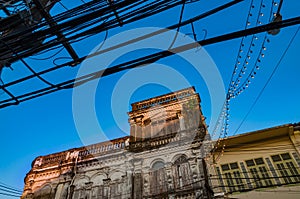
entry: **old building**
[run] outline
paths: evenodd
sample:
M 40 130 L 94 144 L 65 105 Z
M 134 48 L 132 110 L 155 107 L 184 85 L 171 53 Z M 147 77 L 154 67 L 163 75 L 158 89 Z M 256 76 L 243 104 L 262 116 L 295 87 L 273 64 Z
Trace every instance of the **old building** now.
M 22 197 L 24 199 L 96 199 L 105 198 L 109 199 L 148 198 L 210 198 L 211 193 L 203 158 L 209 147 L 204 147 L 205 143 L 210 142 L 200 105 L 200 98 L 193 87 L 132 104 L 132 110 L 129 114 L 130 136 L 79 148 L 72 149 L 58 153 L 38 157 L 33 161 L 31 171 L 26 175 L 24 191 Z
M 212 187 L 216 195 L 223 197 L 236 198 L 262 198 L 267 199 L 286 198 L 290 199 L 295 198 L 300 198 L 300 123 L 296 124 L 289 124 L 244 134 L 234 136 L 221 140 L 217 143 L 218 147 L 213 153 L 208 164 L 212 174 L 211 178 L 212 182 Z

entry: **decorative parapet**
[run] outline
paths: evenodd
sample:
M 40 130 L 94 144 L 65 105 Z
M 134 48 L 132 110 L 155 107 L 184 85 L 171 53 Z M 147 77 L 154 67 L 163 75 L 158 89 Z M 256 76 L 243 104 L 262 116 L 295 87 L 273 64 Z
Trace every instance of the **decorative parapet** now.
M 80 148 L 79 153 L 78 155 L 80 160 L 83 160 L 90 157 L 91 156 L 97 156 L 102 155 L 107 153 L 116 152 L 116 150 L 124 149 L 127 144 L 128 146 L 129 142 L 129 136 L 125 137 L 124 137 L 110 141 L 100 143 L 92 145 L 86 147 Z
M 131 104 L 132 108 L 132 111 L 130 112 L 135 112 L 135 111 L 147 109 L 158 105 L 170 104 L 168 103 L 178 101 L 196 94 L 194 86 L 189 88 L 185 89 L 172 93 L 152 98 L 138 102 Z
M 99 143 L 83 147 L 72 149 L 58 153 L 38 157 L 33 161 L 32 166 L 33 169 L 39 169 L 48 167 L 57 166 L 68 163 L 73 162 L 77 159 L 78 162 L 86 160 L 96 156 L 98 156 L 109 153 L 113 153 L 124 148 L 129 145 L 129 137 L 127 136 L 128 137 L 124 137 L 110 141 L 104 142 Z

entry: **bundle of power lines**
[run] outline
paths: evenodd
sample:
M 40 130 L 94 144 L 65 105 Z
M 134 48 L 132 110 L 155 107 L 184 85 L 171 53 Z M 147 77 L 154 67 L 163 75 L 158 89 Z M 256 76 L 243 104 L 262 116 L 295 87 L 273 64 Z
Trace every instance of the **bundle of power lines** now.
M 0 45 L 0 57 L 7 57 L 12 54 L 14 56 L 8 61 L 13 62 L 32 55 L 38 52 L 55 48 L 60 47 L 63 41 L 73 43 L 101 32 L 145 18 L 182 4 L 183 0 L 159 0 L 155 1 L 147 0 L 120 0 L 116 1 L 96 0 L 81 5 L 75 8 L 71 9 L 52 17 L 49 19 L 57 25 L 49 27 L 49 21 L 43 20 L 39 23 L 35 24 L 33 22 L 25 28 L 6 35 L 2 33 Z M 25 23 L 33 17 L 30 13 L 28 16 L 16 16 L 13 24 L 6 24 L 6 29 L 9 29 L 14 24 L 18 24 Z M 63 34 L 65 38 L 63 40 L 57 38 L 57 33 L 58 31 Z M 2 31 L 4 31 L 4 26 L 1 27 Z M 15 56 L 17 52 L 19 56 Z
M 300 17 L 294 17 L 296 18 L 287 19 L 280 22 L 276 22 L 230 33 L 195 42 L 165 50 L 146 56 L 138 58 L 109 67 L 105 71 L 99 70 L 82 76 L 75 79 L 71 79 L 54 84 L 47 81 L 40 76 L 45 75 L 66 67 L 67 66 L 73 66 L 80 63 L 86 59 L 105 53 L 129 44 L 137 42 L 155 35 L 161 34 L 164 31 L 157 31 L 126 42 L 120 43 L 106 49 L 102 49 L 88 56 L 83 56 L 79 58 L 44 70 L 18 79 L 10 82 L 4 83 L 0 88 L 5 92 L 7 97 L 0 101 L 0 109 L 12 105 L 17 105 L 22 102 L 26 101 L 48 94 L 64 89 L 72 88 L 80 85 L 92 80 L 119 72 L 137 67 L 144 66 L 157 61 L 160 59 L 168 57 L 176 53 L 182 52 L 196 47 L 200 45 L 203 46 L 229 40 L 259 33 L 265 32 L 271 30 L 295 25 L 300 23 Z M 36 77 L 43 81 L 47 85 L 39 89 L 35 89 L 34 91 L 26 91 L 22 94 L 16 96 L 8 90 L 9 87 L 17 85 Z M 182 26 L 188 25 L 194 22 L 209 16 L 243 1 L 244 0 L 235 0 L 220 6 L 194 17 L 184 21 L 181 21 L 177 24 L 168 27 L 168 29 L 175 29 Z M 23 63 L 27 68 L 31 68 L 24 60 Z

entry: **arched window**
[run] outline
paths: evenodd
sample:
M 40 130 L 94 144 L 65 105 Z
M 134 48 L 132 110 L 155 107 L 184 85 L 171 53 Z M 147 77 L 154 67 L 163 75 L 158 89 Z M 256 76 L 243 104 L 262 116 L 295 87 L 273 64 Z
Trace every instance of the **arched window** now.
M 115 171 L 111 173 L 109 177 L 111 180 L 109 184 L 110 194 L 110 198 L 115 199 L 121 199 L 122 197 L 122 189 L 124 185 L 123 183 L 124 183 L 123 177 L 124 173 L 120 171 Z
M 192 180 L 192 176 L 189 163 L 188 162 L 187 157 L 184 155 L 182 155 L 176 159 L 172 167 L 172 169 L 174 180 L 174 188 L 177 189 L 187 189 L 191 188 L 193 182 Z
M 54 197 L 54 196 L 53 192 L 54 193 L 53 191 L 51 195 L 51 187 L 48 185 L 47 185 L 38 190 L 34 193 L 34 198 L 39 199 L 45 198 L 49 198 Z
M 150 173 L 150 190 L 152 195 L 155 195 L 163 193 L 167 191 L 167 180 L 164 166 L 165 166 L 164 162 L 160 161 L 156 161 L 152 166 Z
M 164 168 L 164 164 L 165 166 L 164 162 L 160 161 L 155 162 L 152 166 L 153 171 L 154 170 L 158 170 Z
M 119 181 L 114 181 L 110 183 L 110 197 L 114 199 L 121 199 L 122 197 L 122 183 Z
M 92 199 L 103 198 L 104 196 L 103 194 L 104 190 L 104 186 L 102 185 L 97 185 L 99 186 L 94 186 L 92 189 L 92 197 L 91 197 Z
M 69 192 L 72 198 L 73 199 L 83 199 L 90 198 L 90 193 L 87 188 L 88 187 L 92 186 L 91 185 L 87 176 L 78 176 L 78 178 L 75 178 L 75 180 L 73 184 L 70 187 L 67 192 Z

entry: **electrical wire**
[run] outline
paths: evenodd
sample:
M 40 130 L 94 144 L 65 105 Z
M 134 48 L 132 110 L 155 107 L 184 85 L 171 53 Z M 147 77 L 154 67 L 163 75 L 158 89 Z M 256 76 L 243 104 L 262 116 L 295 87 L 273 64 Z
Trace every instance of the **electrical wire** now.
M 223 128 L 224 124 L 224 123 L 221 122 L 225 119 L 226 104 L 228 104 L 228 100 L 230 100 L 229 94 L 228 93 L 230 93 L 233 80 L 235 74 L 237 70 L 238 65 L 236 64 L 234 69 L 231 75 L 230 81 L 227 92 L 227 95 L 224 103 L 222 107 L 216 123 L 214 127 L 214 129 L 212 133 L 212 137 L 214 137 L 217 132 L 219 128 Z M 253 7 L 253 0 L 251 0 L 250 5 L 249 3 L 248 13 L 244 29 L 246 29 L 248 24 L 249 18 L 253 15 L 251 14 L 250 14 Z M 238 63 L 238 62 L 242 48 L 245 45 L 243 44 L 246 36 L 243 36 L 241 40 L 239 49 L 237 57 L 235 62 Z M 218 137 L 218 141 L 222 136 L 222 131 Z M 216 147 L 218 146 L 214 146 L 214 148 Z
M 232 97 L 234 98 L 239 95 L 247 88 L 248 88 L 251 82 L 250 80 L 254 78 L 256 76 L 257 72 L 260 68 L 260 66 L 262 58 L 264 58 L 265 54 L 266 48 L 268 42 L 269 44 L 270 40 L 267 33 L 266 32 L 260 49 L 255 62 L 247 77 L 241 85 L 240 84 L 241 81 L 238 78 L 235 82 L 233 86 L 234 86 L 231 93 Z M 251 49 L 253 45 L 254 47 L 254 43 L 253 41 L 258 39 L 257 36 L 253 35 L 251 42 L 250 47 L 245 58 L 243 66 L 243 69 L 240 70 L 239 77 L 241 79 L 245 73 L 245 70 L 247 70 L 248 60 L 246 61 L 248 57 L 250 60 L 250 56 L 249 51 L 252 55 L 252 51 Z M 261 24 L 260 16 L 264 16 L 263 12 L 261 11 L 265 6 L 262 1 L 262 3 L 258 13 L 260 15 L 259 16 L 256 21 L 256 25 Z M 275 2 L 276 1 L 272 0 L 271 7 L 271 14 L 274 10 L 274 6 Z M 271 22 L 272 18 L 272 13 L 269 17 L 269 21 L 267 22 Z M 278 8 L 277 13 L 279 9 L 280 8 Z
M 299 182 L 292 182 L 288 183 L 283 183 L 277 184 L 277 183 L 270 185 L 263 185 L 249 189 L 240 189 L 244 191 L 249 191 L 257 189 L 266 188 L 273 188 L 279 186 L 286 185 L 299 184 Z M 213 187 L 213 189 L 218 188 L 225 187 L 223 188 L 229 187 L 227 188 L 234 187 L 238 189 L 238 186 L 243 186 L 252 184 L 253 182 L 249 182 L 250 183 L 245 183 L 238 185 L 220 185 Z M 227 193 L 239 192 L 239 190 L 234 190 L 236 191 L 228 191 Z M 254 184 L 255 182 L 254 180 Z
M 29 28 L 28 31 L 22 31 L 13 35 L 5 37 L 5 39 L 8 43 L 10 45 L 19 50 L 18 44 L 24 40 L 24 37 L 20 37 L 27 34 L 26 39 L 34 41 L 42 42 L 45 38 L 50 37 L 54 37 L 39 47 L 32 49 L 19 53 L 20 57 L 25 57 L 54 46 L 59 44 L 63 41 L 57 41 L 55 38 L 55 30 L 59 29 L 65 36 L 69 35 L 72 37 L 66 38 L 66 41 L 73 42 L 82 37 L 88 37 L 103 31 L 103 27 L 106 30 L 119 26 L 119 22 L 117 19 L 113 19 L 103 25 L 97 25 L 95 24 L 108 17 L 103 17 L 104 14 L 110 14 L 106 16 L 114 16 L 110 11 L 110 7 L 106 6 L 96 12 L 90 10 L 86 12 L 81 16 L 77 16 L 73 19 L 69 19 L 69 20 L 54 27 L 49 28 L 35 32 L 33 32 L 37 27 L 42 26 L 40 24 L 37 26 Z M 125 24 L 133 22 L 166 10 L 178 5 L 182 2 L 178 0 L 176 1 L 163 1 L 155 3 L 142 4 L 137 1 L 133 1 L 134 5 L 138 6 L 135 11 L 133 10 L 128 10 L 132 5 L 132 1 L 121 1 L 113 5 L 117 8 L 119 8 L 118 12 L 125 13 L 119 17 Z M 78 34 L 72 35 L 74 31 L 81 31 Z M 70 32 L 66 32 L 71 28 L 74 30 Z M 55 17 L 53 17 L 53 21 L 57 22 Z M 48 25 L 44 21 L 43 26 Z M 89 27 L 86 31 L 83 27 Z M 73 11 L 79 11 L 74 9 Z M 101 12 L 101 15 L 97 14 Z M 93 24 L 96 25 L 94 28 Z
M 10 186 L 4 183 L 0 183 L 0 188 L 4 188 L 11 191 L 17 192 L 21 192 L 22 194 L 22 191 L 16 188 Z
M 1 77 L 2 72 L 3 68 L 0 68 L 0 86 L 3 86 L 4 84 L 4 83 Z M 3 91 L 2 93 L 1 91 L 0 96 L 5 93 Z
M 210 180 L 224 180 L 228 179 L 233 180 L 253 180 L 249 182 L 245 182 L 232 185 L 228 185 L 226 181 L 225 183 L 227 184 L 214 186 L 212 187 L 213 189 L 220 188 L 236 188 L 236 190 L 233 190 L 226 193 L 230 193 L 235 192 L 242 190 L 245 191 L 249 191 L 264 188 L 273 188 L 278 186 L 294 184 L 298 184 L 300 182 L 280 183 L 280 184 L 272 182 L 270 185 L 258 185 L 255 183 L 259 182 L 263 183 L 265 180 L 272 179 L 278 179 L 292 177 L 299 177 L 299 175 L 293 175 L 274 177 L 270 177 L 272 176 L 262 178 L 254 177 L 242 178 L 244 177 L 233 177 L 229 178 L 223 177 L 222 178 L 218 177 L 214 178 L 213 176 L 220 176 L 218 175 L 210 175 Z M 181 191 L 194 190 L 200 189 L 203 185 L 204 179 L 194 180 L 186 178 L 185 180 L 185 184 L 182 185 L 178 187 L 175 185 L 175 181 L 174 180 L 172 184 L 177 194 Z M 155 189 L 162 189 L 162 187 L 165 187 L 165 190 L 160 192 L 161 193 L 154 194 L 156 193 L 149 194 L 152 196 L 160 196 L 158 195 L 169 193 L 169 189 L 167 185 L 170 183 L 167 181 L 167 177 L 168 176 L 164 175 L 164 180 L 159 183 L 154 184 L 150 184 L 149 187 L 150 190 Z M 121 193 L 122 196 L 127 195 L 131 195 L 131 191 L 127 193 Z M 112 198 L 121 196 L 118 194 L 114 195 L 116 196 L 112 196 Z M 250 188 L 246 188 L 245 186 L 250 186 L 251 185 L 254 187 Z M 239 188 L 240 186 L 244 186 L 245 187 L 243 188 Z M 196 185 L 200 186 L 197 189 Z M 76 190 L 76 185 L 75 187 L 75 192 Z M 164 174 L 166 174 L 163 170 Z M 110 185 L 113 186 L 113 184 Z
M 20 195 L 10 194 L 2 192 L 0 192 L 0 195 L 8 196 L 20 198 L 22 196 Z
M 66 41 L 65 39 L 64 41 Z
M 198 41 L 198 44 L 192 43 L 177 47 L 172 49 L 172 51 L 164 51 L 160 52 L 124 63 L 106 69 L 103 74 L 103 71 L 99 71 L 80 77 L 76 79 L 69 80 L 58 84 L 56 84 L 56 88 L 50 87 L 45 88 L 37 90 L 24 94 L 18 96 L 19 101 L 25 101 L 47 94 L 52 93 L 59 90 L 68 88 L 72 88 L 79 85 L 97 78 L 107 76 L 121 71 L 143 66 L 153 62 L 159 59 L 164 58 L 175 54 L 171 52 L 181 52 L 189 49 L 194 48 L 199 44 L 203 46 L 206 45 L 236 38 L 241 37 L 248 34 L 253 34 L 266 31 L 270 29 L 287 27 L 293 25 L 300 23 L 300 17 L 294 17 L 296 18 L 287 19 L 280 22 L 273 23 L 261 26 L 226 34 L 208 39 L 200 41 Z M 14 105 L 14 103 L 11 103 L 10 100 L 2 100 L 1 102 L 0 109 L 7 106 Z M 51 69 L 48 69 L 42 73 L 45 73 Z M 67 63 L 60 66 L 69 65 Z M 42 74 L 40 71 L 38 75 Z M 1 86 L 3 87 L 8 86 L 7 85 Z
M 246 22 L 244 29 L 246 29 L 248 24 L 249 18 L 252 16 L 251 11 L 253 7 L 252 8 L 253 2 L 253 0 L 251 0 L 250 4 L 249 5 L 249 9 L 247 17 Z M 239 54 L 237 55 L 235 63 L 237 64 L 240 56 L 241 51 L 242 53 L 242 48 L 244 45 L 244 43 L 245 37 L 242 37 L 239 47 Z M 237 65 L 236 64 L 233 72 L 232 72 L 230 80 L 229 89 L 227 90 L 230 90 L 232 82 L 233 79 L 236 72 L 238 68 L 237 69 Z
M 60 1 L 58 3 L 66 10 L 70 10 Z
M 22 191 L 18 189 L 6 184 L 2 182 L 0 182 L 0 195 L 3 195 L 15 197 L 20 197 L 22 193 Z
M 257 40 L 257 36 L 256 35 L 252 35 L 250 45 L 249 43 L 249 47 L 243 62 L 242 67 L 239 72 L 235 81 L 234 82 L 232 78 L 231 80 L 232 84 L 229 92 L 232 93 L 236 90 L 238 90 L 237 88 L 239 84 L 240 80 L 243 76 L 244 73 L 247 69 L 247 67 L 249 63 L 248 61 L 251 56 L 250 56 L 252 53 L 252 47 L 255 46 L 255 41 Z M 260 19 L 262 11 L 262 9 L 264 6 L 264 1 L 262 0 L 260 4 L 260 6 L 258 12 L 258 16 L 255 24 L 256 26 L 260 24 Z M 238 52 L 239 57 L 240 59 L 240 53 L 242 52 Z M 267 38 L 266 35 L 263 44 Z M 251 74 L 250 72 L 249 76 L 249 78 Z M 247 23 L 250 23 L 248 20 Z M 264 33 L 265 35 L 268 33 Z M 235 64 L 238 65 L 238 63 Z M 256 65 L 255 63 L 254 66 Z M 235 94 L 234 96 L 236 96 Z M 273 6 L 273 3 L 272 4 Z
M 174 42 L 175 43 L 179 33 L 183 17 L 183 15 L 185 7 L 186 2 L 187 1 L 183 0 L 182 5 L 182 6 L 181 10 L 178 24 L 178 28 L 177 29 L 174 37 L 168 49 L 170 49 L 174 46 Z
M 255 106 L 262 95 L 264 91 L 270 82 L 272 78 L 277 70 L 281 63 L 284 58 L 297 35 L 300 29 L 300 27 L 298 27 L 296 31 L 288 44 L 288 45 L 284 52 L 280 58 L 274 69 L 261 90 L 250 107 L 250 108 L 244 117 L 241 122 L 238 126 L 233 135 L 235 135 L 241 127 L 246 120 L 249 115 L 252 111 Z
M 20 35 L 27 33 L 23 31 L 23 32 L 18 35 Z M 17 35 L 15 35 L 15 37 L 19 36 Z M 30 33 L 32 30 L 29 30 Z M 48 24 L 43 23 L 46 25 Z M 56 21 L 54 19 L 52 20 Z M 76 10 L 75 8 L 74 10 Z M 56 17 L 52 17 L 54 18 Z M 98 1 L 98 3 L 99 3 L 99 2 Z
M 234 98 L 243 92 L 249 86 L 250 82 L 249 78 L 254 78 L 257 72 L 255 71 L 259 69 L 257 65 L 258 61 L 260 64 L 260 57 L 263 57 L 262 51 L 266 49 L 265 46 L 266 41 L 270 40 L 266 37 L 267 33 L 265 32 L 265 36 L 261 46 L 261 48 L 255 63 L 252 68 L 246 79 L 242 85 L 242 86 L 238 87 L 244 74 L 247 69 L 247 65 L 249 64 L 248 60 L 250 59 L 252 52 L 252 47 L 256 45 L 254 43 L 257 38 L 256 34 L 252 35 L 251 41 L 247 52 L 243 62 L 242 67 L 239 72 L 235 80 L 233 79 L 237 73 L 238 67 L 240 64 L 240 59 L 242 58 L 241 53 L 243 52 L 242 48 L 244 47 L 244 41 L 246 37 L 242 37 L 242 38 L 236 60 L 235 66 L 231 76 L 227 92 L 225 101 L 218 119 L 213 132 L 213 137 L 218 129 L 218 128 L 222 128 L 217 142 L 212 151 L 213 153 L 219 145 L 219 139 L 223 136 L 224 139 L 227 136 L 228 132 L 229 121 L 230 99 Z M 264 2 L 265 1 L 261 0 L 259 8 L 255 25 L 261 24 L 260 17 L 264 16 L 262 9 L 265 8 Z M 253 15 L 251 11 L 254 8 L 253 1 L 251 1 L 248 14 L 246 21 L 245 28 L 251 24 L 249 18 Z M 225 145 L 223 145 L 217 160 L 220 156 L 223 151 L 224 153 Z M 274 0 L 271 3 L 271 11 L 273 11 Z
M 20 60 L 26 67 L 28 69 L 39 79 L 43 82 L 50 86 L 55 87 L 55 85 L 46 80 L 36 73 L 26 61 L 21 58 L 19 58 Z M 1 39 L 0 38 L 1 43 L 2 43 L 8 47 L 6 48 L 9 48 L 12 52 L 14 55 L 18 57 L 19 56 L 18 53 L 15 52 L 14 49 L 13 49 L 8 45 Z M 2 88 L 3 90 L 3 87 Z
M 193 21 L 196 21 L 208 16 L 217 12 L 224 9 L 236 4 L 242 1 L 243 0 L 236 0 L 238 1 L 233 1 L 218 7 L 214 9 L 203 14 L 201 14 L 193 18 L 182 23 L 182 25 L 184 25 L 188 24 Z M 69 64 L 65 64 L 49 69 L 46 70 L 38 73 L 38 75 L 44 74 L 44 73 L 52 71 L 60 68 L 65 66 L 72 65 L 71 63 Z M 23 78 L 22 78 L 16 81 L 13 82 L 15 83 L 20 82 L 30 78 L 35 77 L 34 75 L 30 76 L 27 77 Z M 177 23 L 176 25 L 171 26 L 168 28 L 174 28 L 178 27 Z M 87 58 L 88 57 L 84 57 L 80 60 L 83 60 Z M 148 34 L 148 37 L 153 36 L 150 34 Z M 16 103 L 9 104 L 13 105 L 11 104 L 17 104 L 20 102 L 16 102 Z M 122 44 L 125 45 L 126 42 Z M 101 51 L 98 53 L 102 53 Z M 112 50 L 113 48 L 109 49 Z M 9 82 L 8 84 L 5 85 L 9 85 Z M 157 31 L 156 33 L 158 34 Z M 115 46 L 118 47 L 120 46 Z
M 106 41 L 108 37 L 108 30 L 106 30 L 105 33 L 105 35 L 102 43 L 101 44 L 96 50 L 97 51 L 101 50 Z
M 72 60 L 72 58 L 70 57 L 57 57 L 59 58 L 55 58 L 52 63 L 56 66 L 58 66 L 60 65 L 56 63 L 56 61 L 61 60 L 67 59 Z
M 22 192 L 21 193 L 19 192 L 14 191 L 2 188 L 0 188 L 0 191 L 3 192 L 3 191 L 7 193 L 14 194 L 21 194 Z
M 274 172 L 287 171 L 285 170 L 289 171 L 292 169 L 288 167 L 282 167 L 284 168 L 268 169 L 266 167 L 266 171 L 269 172 L 271 172 L 276 171 Z M 212 175 L 211 176 L 211 177 L 216 176 L 224 176 L 227 174 L 223 174 L 229 172 L 233 173 L 232 172 L 236 170 L 230 170 L 226 171 L 222 171 L 225 172 L 220 174 Z M 242 175 L 249 174 L 254 174 L 250 171 L 246 171 L 246 172 L 238 170 L 240 174 L 244 174 Z M 255 166 L 253 166 L 253 168 L 256 168 L 260 166 L 266 166 L 265 162 L 264 164 Z M 269 178 L 278 178 L 278 175 L 277 177 L 275 176 L 269 176 Z M 300 167 L 294 165 L 297 170 L 300 170 Z M 300 178 L 300 175 L 298 174 L 296 175 L 291 175 L 292 177 L 299 176 Z M 244 177 L 241 179 L 252 179 L 250 178 Z M 248 169 L 251 169 L 252 167 L 252 166 L 249 167 L 247 166 Z M 286 176 L 282 176 L 280 177 L 284 177 Z M 283 162 L 278 162 L 281 163 Z M 262 172 L 257 172 L 260 173 Z M 235 179 L 234 176 L 233 178 Z M 236 178 L 239 179 L 241 178 Z
M 62 46 L 61 49 L 60 49 L 52 55 L 45 58 L 41 58 L 29 57 L 29 59 L 43 61 L 44 60 L 48 60 L 54 57 L 64 50 L 64 49 Z
M 210 175 L 209 179 L 214 180 L 224 180 L 228 179 L 233 180 L 252 180 L 252 181 L 244 183 L 238 183 L 234 185 L 222 185 L 214 186 L 213 189 L 220 188 L 218 187 L 229 188 L 234 187 L 238 189 L 234 191 L 244 190 L 242 191 L 248 191 L 257 189 L 262 188 L 273 188 L 277 186 L 294 184 L 298 184 L 299 182 L 294 180 L 289 183 L 273 183 L 273 181 L 271 185 L 256 185 L 257 181 L 258 182 L 264 183 L 265 180 L 272 179 L 276 179 L 300 177 L 299 175 L 283 175 L 279 176 L 259 177 L 252 176 L 254 177 L 226 177 L 226 176 L 221 178 L 218 176 L 223 176 L 226 174 L 220 174 L 222 175 L 216 174 L 218 175 Z M 173 177 L 173 181 L 172 186 L 174 186 L 174 191 L 175 189 L 177 194 L 181 191 L 193 190 L 197 190 L 203 188 L 203 184 L 199 184 L 206 180 L 202 178 L 198 180 L 191 180 L 193 179 L 190 172 L 190 177 L 185 176 L 184 184 L 181 186 L 177 187 Z M 164 174 L 164 177 L 162 182 L 158 183 L 149 185 L 150 189 L 156 189 L 160 188 L 165 187 L 166 190 L 156 195 L 165 194 L 169 192 L 169 189 L 167 185 L 169 184 L 168 177 L 165 175 L 166 173 L 165 169 L 161 169 Z M 244 188 L 237 188 L 240 186 L 245 186 L 247 185 L 252 185 L 254 186 L 250 189 Z M 76 170 L 77 165 L 77 161 L 75 161 L 74 172 L 76 175 L 77 168 Z M 77 174 L 80 176 L 84 173 L 86 172 L 82 171 L 78 171 Z M 253 176 L 253 172 L 240 172 L 243 173 L 247 173 Z M 123 193 L 120 195 L 127 195 L 131 194 L 131 192 L 129 193 Z M 71 185 L 75 185 L 72 182 L 71 184 L 68 188 L 68 190 L 69 190 Z M 290 169 L 290 168 L 277 169 L 280 170 Z M 75 175 L 72 180 L 73 182 L 75 179 Z M 150 182 L 154 182 L 150 178 Z M 70 195 L 70 191 L 69 191 L 68 191 L 68 195 Z M 256 174 L 260 174 L 263 172 L 260 172 Z M 114 184 L 110 184 L 111 187 Z M 76 184 L 75 186 L 75 192 L 76 190 Z M 118 196 L 114 196 L 112 198 L 116 197 Z M 78 166 L 80 163 L 79 161 Z M 147 173 L 150 174 L 151 172 Z M 198 185 L 199 187 L 195 186 Z
M 108 52 L 125 46 L 151 37 L 165 32 L 169 29 L 174 29 L 178 27 L 178 24 L 173 24 L 175 25 L 170 26 L 165 29 L 158 30 L 140 37 L 124 42 L 108 48 L 101 50 L 100 51 L 88 56 L 84 56 L 75 62 L 79 62 L 94 56 Z M 202 19 L 234 5 L 238 3 L 244 1 L 242 0 L 237 0 L 225 4 L 202 14 L 197 15 L 197 16 L 185 21 L 181 23 L 181 26 L 187 25 L 191 23 Z M 46 73 L 54 71 L 63 67 L 73 65 L 73 62 L 69 62 L 53 68 L 42 71 L 38 73 L 39 75 L 46 74 Z M 28 80 L 34 77 L 35 76 L 31 75 L 12 82 L 6 84 L 6 86 L 11 86 L 21 82 L 24 81 Z

